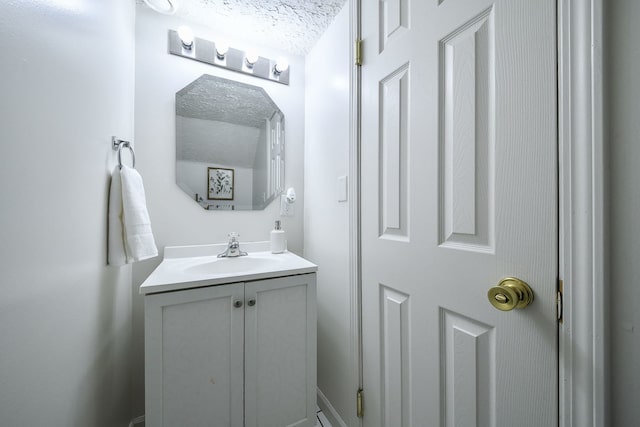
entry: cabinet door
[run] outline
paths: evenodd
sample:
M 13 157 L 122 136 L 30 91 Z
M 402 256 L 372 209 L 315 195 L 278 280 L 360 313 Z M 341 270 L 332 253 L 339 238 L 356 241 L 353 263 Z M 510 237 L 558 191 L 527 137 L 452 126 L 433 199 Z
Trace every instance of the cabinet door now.
M 239 283 L 145 296 L 146 422 L 147 427 L 177 427 L 188 426 L 243 427 L 243 351 L 244 307 L 234 307 L 236 301 L 244 302 L 244 285 Z
M 315 426 L 316 394 L 316 289 L 315 273 L 295 276 L 245 283 L 245 323 L 245 407 L 246 427 L 256 427 Z

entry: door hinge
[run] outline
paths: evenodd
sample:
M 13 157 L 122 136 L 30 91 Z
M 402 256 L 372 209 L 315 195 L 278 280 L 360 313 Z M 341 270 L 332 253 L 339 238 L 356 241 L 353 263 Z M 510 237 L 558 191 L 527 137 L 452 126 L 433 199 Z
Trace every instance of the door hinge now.
M 564 292 L 563 280 L 559 279 L 558 281 L 557 296 L 557 319 L 559 324 L 563 324 L 563 290 Z
M 362 40 L 360 39 L 356 39 L 355 42 L 355 65 L 358 66 L 362 66 Z
M 356 402 L 357 408 L 357 417 L 362 419 L 363 415 L 363 408 L 364 410 L 363 403 L 363 391 L 364 390 L 360 389 L 357 392 Z

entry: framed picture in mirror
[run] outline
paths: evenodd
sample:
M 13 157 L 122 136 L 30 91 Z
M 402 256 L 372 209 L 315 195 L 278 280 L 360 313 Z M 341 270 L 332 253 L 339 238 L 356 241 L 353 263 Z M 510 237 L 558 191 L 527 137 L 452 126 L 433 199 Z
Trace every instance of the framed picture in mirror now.
M 208 186 L 208 200 L 234 200 L 234 169 L 214 167 L 208 167 L 208 174 L 207 178 Z

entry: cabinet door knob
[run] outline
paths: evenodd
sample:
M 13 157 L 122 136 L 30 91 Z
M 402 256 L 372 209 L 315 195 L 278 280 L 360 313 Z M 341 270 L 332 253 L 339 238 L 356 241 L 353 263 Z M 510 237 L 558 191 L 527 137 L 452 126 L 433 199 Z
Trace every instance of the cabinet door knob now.
M 248 301 L 248 305 L 251 306 L 255 306 L 256 302 L 256 300 L 255 299 L 251 299 Z
M 243 304 L 242 301 L 238 300 L 236 300 L 233 305 L 237 308 L 242 307 Z

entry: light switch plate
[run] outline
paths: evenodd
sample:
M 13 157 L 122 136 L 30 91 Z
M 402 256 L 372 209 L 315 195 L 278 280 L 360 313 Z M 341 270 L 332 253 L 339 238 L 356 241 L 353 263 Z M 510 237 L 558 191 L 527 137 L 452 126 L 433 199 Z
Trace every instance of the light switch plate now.
M 337 198 L 338 202 L 346 202 L 348 199 L 348 181 L 347 176 L 341 176 L 337 178 Z

